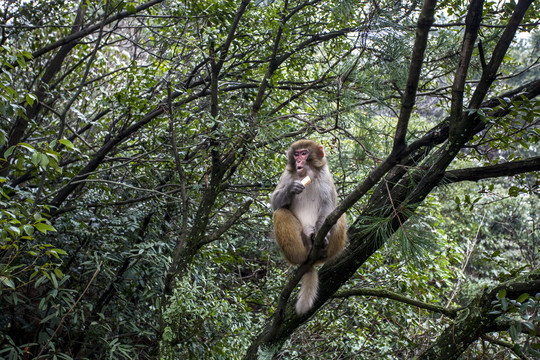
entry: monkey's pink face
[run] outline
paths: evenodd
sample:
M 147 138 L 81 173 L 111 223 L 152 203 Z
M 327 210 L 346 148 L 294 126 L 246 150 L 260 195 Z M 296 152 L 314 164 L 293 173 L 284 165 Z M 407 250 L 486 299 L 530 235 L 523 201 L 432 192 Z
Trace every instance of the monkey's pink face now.
M 306 175 L 307 173 L 307 168 L 309 167 L 307 163 L 307 160 L 309 156 L 309 150 L 307 149 L 298 149 L 294 151 L 293 155 L 296 165 L 296 170 L 298 175 L 302 177 Z

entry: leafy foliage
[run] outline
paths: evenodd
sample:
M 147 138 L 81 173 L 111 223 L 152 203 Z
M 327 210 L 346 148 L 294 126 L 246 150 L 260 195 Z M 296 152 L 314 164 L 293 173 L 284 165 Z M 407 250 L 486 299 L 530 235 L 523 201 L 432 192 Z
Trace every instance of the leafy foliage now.
M 324 1 L 85 1 L 11 1 L 0 5 L 3 22 L 0 42 L 0 308 L 0 357 L 9 359 L 82 358 L 138 359 L 161 358 L 247 358 L 255 346 L 270 358 L 295 359 L 351 357 L 413 358 L 444 337 L 443 329 L 463 319 L 449 316 L 477 301 L 487 287 L 518 280 L 538 267 L 538 172 L 505 170 L 492 179 L 473 184 L 445 177 L 429 188 L 424 197 L 411 198 L 430 180 L 421 174 L 435 166 L 448 144 L 438 140 L 450 120 L 452 91 L 462 49 L 465 20 L 472 2 L 450 1 L 438 3 L 422 60 L 414 59 L 416 24 L 424 6 L 420 2 L 336 0 Z M 290 141 L 306 136 L 323 143 L 341 200 L 372 179 L 377 179 L 348 209 L 351 243 L 344 256 L 353 254 L 356 269 L 343 262 L 339 273 L 348 274 L 341 290 L 390 289 L 403 297 L 399 301 L 381 296 L 331 297 L 309 321 L 293 316 L 279 322 L 280 293 L 297 270 L 285 265 L 273 242 L 269 197 L 286 162 L 284 152 Z M 538 77 L 538 4 L 533 3 L 523 17 L 522 24 L 482 107 L 462 111 L 477 122 L 477 129 L 439 173 L 528 160 L 538 163 L 540 104 L 533 95 Z M 503 330 L 475 342 L 465 351 L 474 356 L 538 356 L 538 294 L 515 294 L 509 290 L 491 299 L 489 313 Z M 479 41 L 474 45 L 463 93 L 463 104 L 472 99 L 511 14 L 522 5 L 489 1 L 484 3 Z M 414 65 L 423 65 L 414 107 L 405 136 L 407 145 L 434 133 L 436 139 L 399 159 L 380 177 L 372 173 L 394 153 L 396 128 Z M 421 305 L 430 304 L 449 312 L 438 312 Z M 285 331 L 266 331 L 274 323 Z

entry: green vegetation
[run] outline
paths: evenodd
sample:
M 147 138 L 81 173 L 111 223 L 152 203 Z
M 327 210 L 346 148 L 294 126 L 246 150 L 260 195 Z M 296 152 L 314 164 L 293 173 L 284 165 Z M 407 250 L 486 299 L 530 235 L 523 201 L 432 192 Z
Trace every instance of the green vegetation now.
M 540 138 L 539 3 L 527 1 L 445 1 L 269 0 L 121 1 L 17 0 L 0 3 L 0 359 L 531 359 L 540 357 L 540 223 Z M 269 198 L 286 163 L 284 153 L 291 142 L 304 136 L 323 143 L 342 202 L 318 235 L 320 240 L 344 211 L 349 218 L 349 246 L 339 259 L 321 267 L 319 297 L 311 313 L 296 316 L 294 306 L 302 268 L 287 266 L 273 241 Z

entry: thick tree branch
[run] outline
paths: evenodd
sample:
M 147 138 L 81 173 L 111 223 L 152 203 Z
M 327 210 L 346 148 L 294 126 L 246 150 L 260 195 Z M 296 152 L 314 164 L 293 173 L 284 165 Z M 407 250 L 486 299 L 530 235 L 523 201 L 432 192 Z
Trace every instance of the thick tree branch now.
M 466 26 L 459 58 L 458 66 L 456 71 L 452 88 L 452 95 L 450 115 L 450 139 L 459 136 L 461 128 L 457 125 L 461 124 L 463 115 L 463 98 L 467 75 L 471 58 L 480 26 L 482 17 L 484 0 L 472 0 L 466 18 Z
M 447 171 L 445 174 L 445 179 L 444 183 L 450 183 L 465 181 L 477 181 L 490 178 L 509 176 L 513 176 L 519 174 L 536 171 L 540 171 L 540 156 L 528 159 L 482 167 L 453 170 Z
M 433 23 L 435 10 L 436 0 L 425 0 L 424 4 L 416 26 L 416 34 L 406 87 L 401 103 L 401 107 L 394 140 L 392 152 L 397 153 L 404 150 L 407 145 L 405 140 L 409 121 L 415 102 L 422 66 L 424 62 L 424 55 L 427 45 L 430 27 Z
M 533 0 L 520 0 L 517 4 L 511 17 L 492 53 L 491 59 L 482 73 L 481 79 L 476 88 L 469 104 L 469 108 L 474 109 L 479 108 L 489 90 L 491 85 L 495 79 L 499 68 L 521 22 L 527 10 L 530 6 Z

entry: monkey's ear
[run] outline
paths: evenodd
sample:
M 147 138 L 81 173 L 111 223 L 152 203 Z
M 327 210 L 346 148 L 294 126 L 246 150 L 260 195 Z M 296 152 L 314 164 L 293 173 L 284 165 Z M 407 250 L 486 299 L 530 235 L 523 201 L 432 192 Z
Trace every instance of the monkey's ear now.
M 325 154 L 324 155 L 324 150 L 322 145 L 319 145 L 319 150 L 321 159 L 322 158 L 324 158 Z

